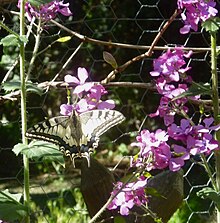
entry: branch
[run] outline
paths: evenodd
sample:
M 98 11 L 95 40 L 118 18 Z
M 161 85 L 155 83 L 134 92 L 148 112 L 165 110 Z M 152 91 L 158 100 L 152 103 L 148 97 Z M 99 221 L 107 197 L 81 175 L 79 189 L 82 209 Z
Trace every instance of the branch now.
M 101 45 L 119 48 L 135 49 L 144 50 L 149 50 L 151 47 L 152 46 L 140 45 L 126 44 L 113 42 L 109 41 L 104 41 L 96 39 L 91 38 L 74 31 L 60 24 L 54 20 L 50 20 L 50 22 L 51 22 L 60 28 L 64 30 L 70 34 L 76 37 L 82 41 L 83 42 L 92 43 L 97 45 Z M 204 48 L 192 47 L 184 47 L 185 52 L 186 51 L 190 51 L 191 50 L 195 52 L 202 52 L 211 51 L 211 48 L 209 47 Z M 175 49 L 175 47 L 163 46 L 154 46 L 154 50 L 158 50 L 161 51 L 169 49 Z
M 103 84 L 105 87 L 122 87 L 139 88 L 143 88 L 153 90 L 155 90 L 155 86 L 151 83 L 135 82 L 112 82 Z M 77 85 L 78 84 L 71 83 L 67 83 L 63 81 L 52 82 L 46 81 L 48 82 L 45 82 L 38 84 L 38 87 L 45 89 L 49 87 L 60 88 L 72 87 L 76 87 Z M 90 82 L 96 84 L 100 84 L 100 82 Z
M 149 49 L 146 53 L 140 55 L 128 61 L 124 64 L 115 69 L 111 72 L 108 75 L 105 79 L 101 81 L 102 84 L 106 83 L 114 79 L 116 74 L 121 72 L 125 70 L 127 67 L 133 63 L 143 59 L 151 56 L 156 45 L 163 34 L 167 29 L 169 26 L 178 15 L 179 15 L 180 11 L 176 10 L 175 10 L 174 14 L 171 17 L 164 25 L 160 31 L 155 38 L 151 45 Z

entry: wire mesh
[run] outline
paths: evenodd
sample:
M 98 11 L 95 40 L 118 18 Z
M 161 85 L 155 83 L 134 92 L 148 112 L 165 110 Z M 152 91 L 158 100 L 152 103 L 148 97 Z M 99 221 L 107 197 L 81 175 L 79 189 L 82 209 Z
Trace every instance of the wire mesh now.
M 85 42 L 69 64 L 67 68 L 58 75 L 56 81 L 62 81 L 67 73 L 74 74 L 79 66 L 87 68 L 93 81 L 99 81 L 105 78 L 112 69 L 103 61 L 103 51 L 109 51 L 116 59 L 118 64 L 122 64 L 138 55 L 144 53 L 150 45 L 161 28 L 173 13 L 176 7 L 176 0 L 165 1 L 161 0 L 126 0 L 122 1 L 116 0 L 77 0 L 69 2 L 74 16 L 65 19 L 61 16 L 59 22 L 70 29 L 90 38 L 116 43 L 133 44 L 134 48 L 97 44 L 92 42 Z M 11 188 L 18 192 L 22 190 L 23 167 L 21 158 L 15 157 L 11 150 L 19 137 L 20 127 L 19 103 L 15 101 L 2 106 L 1 110 L 0 175 L 0 182 L 1 188 Z M 109 87 L 110 97 L 118 101 L 117 109 L 127 113 L 128 118 L 125 124 L 117 128 L 110 138 L 112 142 L 122 134 L 138 131 L 141 125 L 151 129 L 161 127 L 161 119 L 156 123 L 149 119 L 142 123 L 145 116 L 156 109 L 154 101 L 158 101 L 158 97 L 150 89 L 144 88 L 132 89 L 130 93 L 126 92 L 127 96 L 125 98 L 123 87 L 119 88 Z M 39 83 L 52 80 L 55 75 L 61 70 L 63 65 L 74 52 L 81 42 L 78 38 L 72 38 L 70 42 L 60 44 L 56 43 L 47 48 L 52 42 L 58 38 L 69 34 L 51 23 L 43 34 L 40 45 L 40 51 L 48 48 L 45 54 L 40 54 L 37 58 L 35 67 L 31 74 L 31 79 Z M 192 32 L 186 35 L 181 35 L 178 30 L 183 25 L 178 17 L 169 27 L 157 44 L 158 46 L 173 47 L 178 44 L 185 47 L 201 49 L 188 62 L 188 66 L 193 67 L 189 73 L 195 81 L 209 81 L 210 75 L 209 36 L 201 27 L 198 32 Z M 195 194 L 202 188 L 210 185 L 210 181 L 200 163 L 194 160 L 185 166 L 184 183 L 185 196 L 183 208 L 187 216 L 187 222 L 205 222 L 214 216 L 214 204 L 198 198 Z M 57 167 L 56 171 L 48 171 L 56 167 L 41 163 L 32 162 L 31 167 L 31 193 L 33 197 L 38 194 L 43 194 L 47 197 L 58 198 L 56 185 L 47 187 L 48 181 L 54 181 L 66 177 L 70 172 L 72 177 L 62 183 L 62 188 L 73 188 L 79 185 L 73 176 L 79 174 L 76 170 L 68 169 L 62 170 Z M 60 103 L 65 100 L 65 91 L 60 88 L 52 88 L 41 97 L 29 96 L 27 103 L 28 115 L 31 126 L 45 117 L 58 116 Z M 153 59 L 159 56 L 163 50 L 155 50 L 153 56 L 134 63 L 115 78 L 119 82 L 133 81 L 143 83 L 150 82 L 149 73 L 152 69 Z M 4 22 L 16 31 L 17 29 L 16 22 L 12 22 L 15 17 L 7 10 L 16 10 L 16 5 L 6 2 L 4 6 L 3 15 Z M 33 43 L 28 43 L 27 48 L 26 61 L 30 60 L 33 49 Z M 36 179 L 36 172 L 43 172 L 45 168 L 45 174 Z M 211 155 L 208 161 L 214 167 L 214 159 Z M 16 76 L 19 70 L 15 70 L 12 76 Z M 38 212 L 43 212 L 46 207 L 42 207 Z M 9 49 L 8 55 L 12 53 L 14 49 Z M 5 65 L 2 58 L 1 67 Z M 124 137 L 118 141 L 123 142 Z M 141 49 L 141 45 L 147 48 Z M 3 32 L 3 36 L 8 34 Z M 111 159 L 108 164 L 115 158 Z

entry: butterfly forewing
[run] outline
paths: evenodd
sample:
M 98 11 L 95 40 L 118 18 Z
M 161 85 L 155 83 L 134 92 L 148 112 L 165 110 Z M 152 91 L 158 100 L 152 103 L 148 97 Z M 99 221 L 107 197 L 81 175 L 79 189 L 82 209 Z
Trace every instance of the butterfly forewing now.
M 76 144 L 76 140 L 72 137 L 73 133 L 72 132 L 74 128 L 72 127 L 73 125 L 69 116 L 59 116 L 47 120 L 35 125 L 26 132 L 26 136 L 29 138 L 43 140 L 57 144 L 64 147 L 69 146 Z

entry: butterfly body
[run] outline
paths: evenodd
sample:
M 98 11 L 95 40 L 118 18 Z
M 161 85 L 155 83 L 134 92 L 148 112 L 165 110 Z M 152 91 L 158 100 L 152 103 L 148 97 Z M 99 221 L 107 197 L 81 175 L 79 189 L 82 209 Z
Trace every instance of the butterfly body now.
M 26 137 L 33 139 L 37 139 L 47 141 L 59 145 L 60 149 L 65 155 L 70 157 L 73 161 L 73 165 L 75 166 L 74 159 L 78 157 L 80 158 L 85 157 L 88 161 L 88 165 L 90 155 L 98 145 L 99 137 L 109 129 L 123 121 L 125 118 L 120 112 L 113 110 L 94 110 L 79 114 L 73 112 L 71 116 L 59 116 L 52 118 L 46 120 L 42 122 L 35 125 L 26 132 Z

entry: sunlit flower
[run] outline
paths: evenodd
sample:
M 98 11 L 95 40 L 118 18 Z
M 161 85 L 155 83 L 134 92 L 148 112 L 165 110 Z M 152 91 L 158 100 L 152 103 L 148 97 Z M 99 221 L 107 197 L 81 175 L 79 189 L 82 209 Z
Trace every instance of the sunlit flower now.
M 189 33 L 190 29 L 193 29 L 195 31 L 197 31 L 199 22 L 204 21 L 205 21 L 211 17 L 215 17 L 219 10 L 215 9 L 216 3 L 214 0 L 178 0 L 177 3 L 178 4 L 178 8 L 184 10 L 181 14 L 182 19 L 185 25 L 180 29 L 180 33 L 182 34 L 186 34 Z
M 65 16 L 69 16 L 72 15 L 72 14 L 69 8 L 69 3 L 64 3 L 63 1 L 55 0 L 45 4 L 42 4 L 38 7 L 33 6 L 30 2 L 26 1 L 25 5 L 26 16 L 30 22 L 32 19 L 32 17 L 36 17 L 36 18 L 40 19 L 45 22 L 55 18 L 57 15 L 57 13 L 60 13 Z M 18 6 L 20 9 L 20 1 L 22 0 L 18 0 Z
M 86 92 L 90 90 L 94 84 L 90 82 L 86 82 L 86 81 L 88 78 L 88 73 L 86 69 L 81 67 L 79 67 L 77 71 L 77 74 L 78 78 L 75 78 L 77 77 L 71 75 L 67 75 L 64 77 L 64 81 L 68 83 L 73 83 L 77 85 L 74 90 L 73 93 L 78 95 L 84 91 L 86 91 Z
M 122 182 L 118 182 L 115 186 L 115 188 L 112 193 L 112 196 L 116 196 L 112 201 L 108 207 L 109 210 L 116 209 L 119 207 L 120 209 L 119 211 L 121 215 L 127 215 L 129 214 L 129 210 L 133 208 L 134 205 L 140 206 L 146 204 L 147 200 L 144 189 L 145 189 L 147 183 L 147 179 L 143 176 L 139 178 L 138 178 L 136 182 L 129 183 L 125 185 L 124 186 Z

